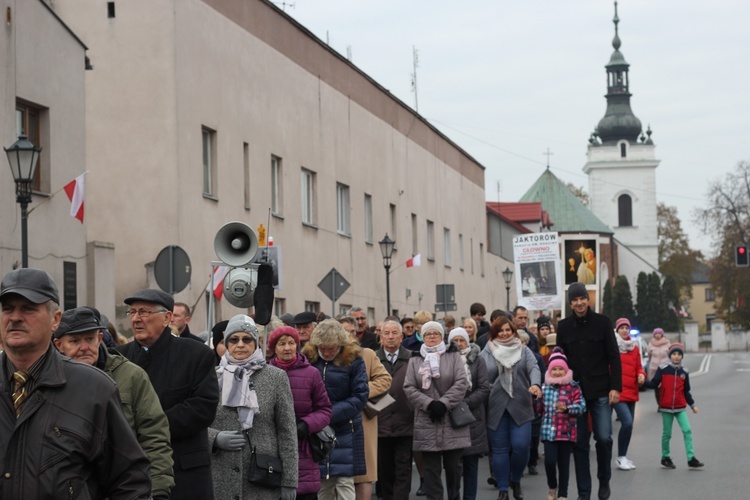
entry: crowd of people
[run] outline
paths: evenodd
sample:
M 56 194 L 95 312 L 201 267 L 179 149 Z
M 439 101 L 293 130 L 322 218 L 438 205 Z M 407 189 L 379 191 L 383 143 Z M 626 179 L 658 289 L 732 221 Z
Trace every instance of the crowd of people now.
M 590 499 L 594 488 L 589 455 L 590 435 L 595 436 L 597 498 L 609 499 L 613 449 L 612 410 L 620 421 L 615 463 L 624 472 L 637 467 L 627 456 L 641 387 L 654 388 L 663 423 L 661 467 L 675 469 L 669 446 L 675 418 L 683 433 L 689 468 L 703 467 L 694 452 L 687 407 L 697 414 L 680 344 L 670 344 L 659 328 L 648 346 L 650 365 L 642 367 L 638 344 L 630 336 L 630 321 L 622 317 L 614 323 L 591 309 L 585 285 L 572 283 L 566 295 L 573 314 L 564 319 L 540 317 L 531 323 L 527 309 L 493 310 L 488 323 L 484 306 L 475 302 L 460 327 L 452 317 L 436 321 L 428 311 L 419 311 L 411 318 L 386 317 L 371 328 L 363 309 L 356 307 L 333 319 L 310 312 L 274 317 L 268 325 L 258 325 L 251 316 L 240 314 L 214 325 L 208 345 L 189 331 L 190 308 L 160 290 L 140 290 L 124 300 L 134 339 L 124 343 L 106 318 L 91 306 L 60 311 L 57 286 L 45 271 L 19 268 L 3 276 L 0 288 L 1 387 L 5 404 L 0 405 L 0 465 L 6 473 L 0 487 L 1 498 L 68 498 L 171 499 L 370 500 L 374 492 L 382 500 L 409 499 L 414 465 L 421 479 L 416 495 L 431 499 L 472 500 L 477 497 L 480 459 L 487 456 L 499 500 L 524 498 L 522 475 L 538 475 L 539 444 L 543 444 L 548 500 L 568 499 L 570 462 L 573 457 L 578 499 Z

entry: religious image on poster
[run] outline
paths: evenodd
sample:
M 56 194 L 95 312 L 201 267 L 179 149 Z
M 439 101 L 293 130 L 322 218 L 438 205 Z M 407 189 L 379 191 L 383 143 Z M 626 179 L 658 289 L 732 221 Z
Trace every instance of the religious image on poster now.
M 519 235 L 514 237 L 514 256 L 518 304 L 530 310 L 560 309 L 562 300 L 562 282 L 559 271 L 560 265 L 560 253 L 557 233 L 550 232 Z
M 595 285 L 597 282 L 597 258 L 596 251 L 597 249 L 596 240 L 566 240 L 564 244 L 565 270 L 565 284 L 579 282 L 585 285 Z

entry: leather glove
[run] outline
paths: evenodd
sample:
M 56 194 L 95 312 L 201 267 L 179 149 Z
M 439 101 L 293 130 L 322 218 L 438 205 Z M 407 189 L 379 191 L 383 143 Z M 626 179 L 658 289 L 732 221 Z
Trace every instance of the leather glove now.
M 447 411 L 447 407 L 441 402 L 436 400 L 429 403 L 427 408 L 431 421 L 436 423 L 441 421 L 443 417 Z
M 243 435 L 237 431 L 220 431 L 215 438 L 215 446 L 226 451 L 240 451 L 246 444 L 245 440 Z
M 286 487 L 281 487 L 281 491 L 280 500 L 295 500 L 296 498 L 296 491 L 294 488 Z
M 308 435 L 308 428 L 307 424 L 303 421 L 301 421 L 297 423 L 297 432 L 298 440 L 302 440 L 305 439 Z

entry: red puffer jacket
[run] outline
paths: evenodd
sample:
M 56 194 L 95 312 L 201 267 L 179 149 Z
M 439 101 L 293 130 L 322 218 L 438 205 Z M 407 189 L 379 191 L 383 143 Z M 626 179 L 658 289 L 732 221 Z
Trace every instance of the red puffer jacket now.
M 645 378 L 645 372 L 641 364 L 641 357 L 639 347 L 636 345 L 633 350 L 620 354 L 622 369 L 622 390 L 620 396 L 620 401 L 627 403 L 639 401 L 639 388 L 637 379 L 639 374 L 643 374 Z
M 671 363 L 667 363 L 659 367 L 653 379 L 644 385 L 651 388 L 659 387 L 659 401 L 660 411 L 665 412 L 674 412 L 684 411 L 687 405 L 694 406 L 694 401 L 690 391 L 690 387 L 688 371 L 681 365 L 676 366 Z

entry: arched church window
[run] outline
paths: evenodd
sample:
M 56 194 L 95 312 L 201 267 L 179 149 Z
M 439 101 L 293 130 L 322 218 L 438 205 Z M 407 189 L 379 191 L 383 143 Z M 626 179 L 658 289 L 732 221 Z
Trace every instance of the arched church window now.
M 623 143 L 620 143 L 620 154 L 622 158 L 625 158 L 627 155 L 627 146 L 625 142 L 621 142 Z
M 624 194 L 618 198 L 618 221 L 619 219 L 618 226 L 623 227 L 629 227 L 633 225 L 632 218 L 632 199 L 630 195 Z

